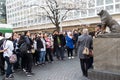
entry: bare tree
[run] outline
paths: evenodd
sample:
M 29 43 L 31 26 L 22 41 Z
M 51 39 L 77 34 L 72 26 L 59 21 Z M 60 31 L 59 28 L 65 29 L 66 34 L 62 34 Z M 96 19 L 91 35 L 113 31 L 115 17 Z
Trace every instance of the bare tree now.
M 46 2 L 46 6 L 41 6 L 41 7 L 46 13 L 46 15 L 55 26 L 56 28 L 56 30 L 60 31 L 60 25 L 61 21 L 65 20 L 67 16 L 66 17 L 67 14 L 70 10 L 69 9 L 67 10 L 68 9 L 64 10 L 64 14 L 63 12 L 60 8 L 60 5 L 57 0 L 47 0 Z
M 67 17 L 67 13 L 71 11 L 72 10 L 79 10 L 84 14 L 86 14 L 89 9 L 88 7 L 95 6 L 93 4 L 95 0 L 77 0 L 73 2 L 72 0 L 68 2 L 64 3 L 63 4 L 63 0 L 42 0 L 45 1 L 45 5 L 44 2 L 41 6 L 41 3 L 39 6 L 39 1 L 40 0 L 36 0 L 38 1 L 33 4 L 31 5 L 24 5 L 24 7 L 29 7 L 36 6 L 42 9 L 43 9 L 43 11 L 39 11 L 37 15 L 38 16 L 47 16 L 53 24 L 54 26 L 55 24 L 56 30 L 60 31 L 60 23 L 66 19 Z M 38 2 L 38 4 L 36 4 L 37 2 Z M 89 6 L 86 5 L 89 4 Z

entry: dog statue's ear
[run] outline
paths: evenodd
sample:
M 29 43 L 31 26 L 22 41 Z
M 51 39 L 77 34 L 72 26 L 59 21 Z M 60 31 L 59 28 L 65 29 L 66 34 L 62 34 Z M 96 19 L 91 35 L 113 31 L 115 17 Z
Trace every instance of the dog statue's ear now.
M 104 11 L 105 10 L 101 10 L 97 15 L 101 15 Z

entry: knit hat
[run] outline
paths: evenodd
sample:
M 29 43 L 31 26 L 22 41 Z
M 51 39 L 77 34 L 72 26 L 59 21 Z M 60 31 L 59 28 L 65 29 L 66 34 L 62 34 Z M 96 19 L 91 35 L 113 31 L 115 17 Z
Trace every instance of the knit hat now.
M 12 37 L 12 33 L 5 33 L 5 38 L 7 38 L 7 39 L 11 37 Z

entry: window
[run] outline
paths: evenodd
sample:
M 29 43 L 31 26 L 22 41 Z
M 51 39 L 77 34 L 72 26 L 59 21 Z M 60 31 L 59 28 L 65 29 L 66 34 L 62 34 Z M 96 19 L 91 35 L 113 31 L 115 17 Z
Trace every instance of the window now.
M 28 24 L 30 24 L 30 20 L 28 20 Z
M 50 20 L 47 16 L 47 21 L 49 24 Z
M 94 16 L 95 14 L 95 9 L 92 9 L 88 10 L 88 16 Z
M 74 12 L 74 16 L 75 18 L 79 18 L 80 16 L 80 11 L 78 10 Z
M 31 20 L 31 24 L 35 23 L 34 22 L 34 20 Z
M 73 17 L 73 12 L 72 11 L 67 14 L 67 19 L 72 19 Z
M 20 26 L 20 22 L 18 22 L 18 26 Z
M 106 4 L 109 4 L 113 3 L 113 0 L 105 0 Z
M 11 24 L 15 27 L 15 23 Z
M 81 8 L 87 8 L 87 1 L 85 0 L 79 0 L 81 1 L 79 5 Z
M 96 0 L 96 4 L 97 6 L 104 5 L 104 0 Z
M 113 13 L 113 5 L 109 5 L 111 6 L 106 6 L 106 10 L 110 13 Z
M 87 15 L 87 11 L 86 10 L 82 10 L 81 13 L 81 17 L 86 17 Z
M 79 0 L 74 0 L 75 2 L 79 2 Z
M 26 25 L 26 21 L 24 21 L 24 25 Z
M 39 23 L 41 23 L 41 15 L 38 20 Z
M 45 22 L 46 20 L 46 16 L 43 15 L 42 18 L 42 22 Z
M 120 0 L 115 0 L 115 2 L 120 2 Z
M 116 4 L 115 6 L 115 10 L 116 12 L 120 12 L 120 4 Z
M 88 7 L 95 7 L 95 0 L 90 0 L 88 3 Z
M 37 17 L 34 22 L 37 23 Z

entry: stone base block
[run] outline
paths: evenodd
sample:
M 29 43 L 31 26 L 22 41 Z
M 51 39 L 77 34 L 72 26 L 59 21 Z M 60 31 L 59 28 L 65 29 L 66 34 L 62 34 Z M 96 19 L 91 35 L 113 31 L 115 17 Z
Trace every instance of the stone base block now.
M 103 71 L 116 72 L 116 73 L 119 72 L 120 74 L 120 38 L 95 38 L 94 41 L 94 69 L 97 70 Z
M 92 69 L 88 71 L 88 78 L 91 80 L 120 80 L 120 73 L 115 73 L 106 71 L 92 70 Z

